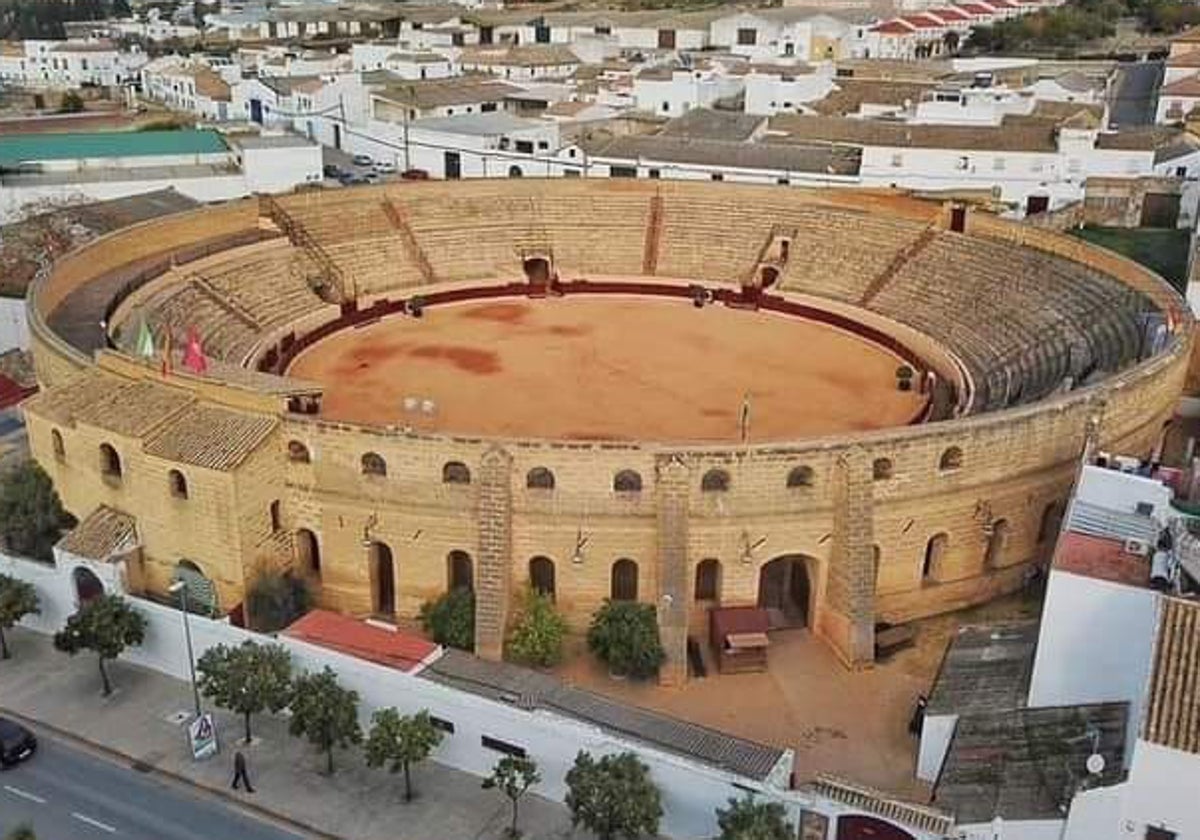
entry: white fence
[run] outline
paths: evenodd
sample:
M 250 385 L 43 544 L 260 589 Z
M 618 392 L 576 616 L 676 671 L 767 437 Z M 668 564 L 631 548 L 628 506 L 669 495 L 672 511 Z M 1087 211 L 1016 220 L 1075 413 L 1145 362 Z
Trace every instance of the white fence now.
M 784 803 L 797 822 L 803 809 L 829 818 L 828 837 L 834 837 L 838 815 L 870 813 L 863 806 L 855 807 L 815 793 L 777 788 L 630 740 L 610 731 L 544 710 L 526 710 L 445 686 L 420 677 L 283 636 L 273 639 L 288 648 L 298 669 L 319 670 L 328 665 L 337 673 L 340 682 L 360 695 L 359 717 L 365 728 L 373 711 L 391 706 L 406 714 L 424 709 L 455 727 L 433 755 L 435 761 L 479 776 L 488 775 L 499 755 L 481 745 L 485 735 L 521 746 L 538 763 L 543 780 L 534 792 L 559 802 L 567 793 L 563 779 L 581 749 L 597 755 L 634 750 L 651 769 L 652 776 L 662 795 L 664 814 L 662 834 L 677 838 L 710 837 L 716 835 L 715 808 L 750 791 Z M 189 677 L 181 612 L 140 598 L 128 598 L 148 620 L 145 643 L 123 655 L 123 659 L 183 680 Z M 77 605 L 70 567 L 62 562 L 58 567 L 0 555 L 0 572 L 29 581 L 37 588 L 42 614 L 29 617 L 23 624 L 39 632 L 52 633 L 61 627 Z M 247 639 L 268 640 L 264 636 L 204 617 L 188 616 L 196 658 L 217 644 L 237 644 Z M 944 835 L 940 832 L 919 830 L 906 826 L 916 840 L 933 840 Z M 103 582 L 111 588 L 116 580 L 115 574 Z

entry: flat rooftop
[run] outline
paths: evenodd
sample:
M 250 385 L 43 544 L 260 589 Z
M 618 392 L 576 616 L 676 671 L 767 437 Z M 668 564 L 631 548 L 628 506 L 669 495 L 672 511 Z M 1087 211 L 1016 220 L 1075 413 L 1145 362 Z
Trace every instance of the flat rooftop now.
M 964 714 L 983 711 L 1009 710 L 1024 707 L 1038 636 L 1037 620 L 1027 622 L 985 625 L 972 625 L 961 627 L 949 645 L 928 700 L 927 714 Z
M 220 133 L 207 130 L 179 130 L 175 131 L 147 131 L 34 134 L 12 134 L 0 136 L 0 166 L 9 166 L 46 161 L 202 154 L 215 154 L 227 151 L 227 147 Z

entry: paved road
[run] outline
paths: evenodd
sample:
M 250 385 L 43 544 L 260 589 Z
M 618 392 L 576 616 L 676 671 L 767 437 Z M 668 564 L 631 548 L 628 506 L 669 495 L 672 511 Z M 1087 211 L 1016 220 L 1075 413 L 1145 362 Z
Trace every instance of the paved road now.
M 1163 78 L 1164 66 L 1163 61 L 1147 61 L 1123 64 L 1119 67 L 1109 100 L 1110 112 L 1110 127 L 1128 127 L 1154 123 L 1157 94 Z
M 0 838 L 23 821 L 32 824 L 40 840 L 93 840 L 97 838 L 121 840 L 298 840 L 303 837 L 235 811 L 218 801 L 97 757 L 39 732 L 39 753 L 25 763 L 0 774 Z

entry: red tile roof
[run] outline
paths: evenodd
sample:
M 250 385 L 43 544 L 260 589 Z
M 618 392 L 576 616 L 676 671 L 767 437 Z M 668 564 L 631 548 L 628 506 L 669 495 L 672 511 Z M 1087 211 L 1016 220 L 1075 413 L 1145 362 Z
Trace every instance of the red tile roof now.
M 284 631 L 285 635 L 322 647 L 406 672 L 412 672 L 440 655 L 440 646 L 417 635 L 383 628 L 327 610 L 312 610 Z
M 991 9 L 983 5 L 970 3 L 957 4 L 958 8 L 970 15 L 975 17 L 994 16 L 995 12 Z
M 4 374 L 0 374 L 0 410 L 17 404 L 37 391 L 37 387 L 24 387 Z
M 926 13 L 948 22 L 969 20 L 971 16 L 961 10 L 948 7 L 929 9 Z
M 986 4 L 994 9 L 1012 9 L 1019 8 L 1018 4 L 1013 2 L 1010 0 L 983 0 Z
M 943 26 L 939 21 L 926 15 L 912 15 L 904 17 L 900 19 L 916 28 L 939 28 Z
M 886 34 L 891 34 L 908 35 L 913 33 L 914 29 L 911 25 L 905 23 L 901 20 L 897 19 L 876 26 L 870 31 Z
M 1123 541 L 1066 531 L 1061 536 L 1053 562 L 1053 569 L 1072 573 L 1082 576 L 1140 587 L 1148 587 L 1150 574 L 1150 558 L 1126 553 Z

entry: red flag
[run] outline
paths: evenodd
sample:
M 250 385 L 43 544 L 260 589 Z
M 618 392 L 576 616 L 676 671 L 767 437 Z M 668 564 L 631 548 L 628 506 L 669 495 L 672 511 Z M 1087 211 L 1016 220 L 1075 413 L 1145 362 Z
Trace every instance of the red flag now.
M 207 370 L 207 360 L 205 356 L 200 338 L 195 328 L 191 327 L 188 332 L 188 339 L 182 362 L 193 374 L 204 374 Z

